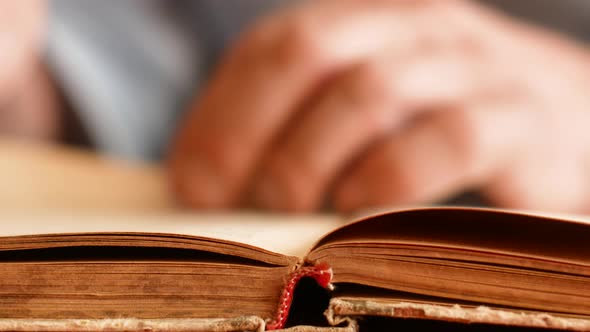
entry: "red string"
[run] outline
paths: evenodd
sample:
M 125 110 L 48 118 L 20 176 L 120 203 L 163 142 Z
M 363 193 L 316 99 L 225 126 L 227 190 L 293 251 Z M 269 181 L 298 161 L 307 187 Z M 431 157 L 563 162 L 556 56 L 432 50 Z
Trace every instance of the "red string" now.
M 332 290 L 333 286 L 331 283 L 333 273 L 331 267 L 326 263 L 320 263 L 314 266 L 302 267 L 292 273 L 287 282 L 281 295 L 275 319 L 266 324 L 266 330 L 272 330 L 285 328 L 284 327 L 288 317 L 290 308 L 293 300 L 293 292 L 300 279 L 304 277 L 310 277 L 316 280 L 317 283 L 322 287 Z

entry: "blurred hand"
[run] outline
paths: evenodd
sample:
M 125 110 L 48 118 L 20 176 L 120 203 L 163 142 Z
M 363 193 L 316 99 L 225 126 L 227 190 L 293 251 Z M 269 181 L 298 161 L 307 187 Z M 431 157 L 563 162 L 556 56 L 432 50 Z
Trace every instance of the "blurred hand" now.
M 468 189 L 477 188 L 495 204 L 508 207 L 569 211 L 590 211 L 590 61 L 583 47 L 542 30 L 514 22 L 498 13 L 466 1 L 395 1 L 326 0 L 306 3 L 263 19 L 240 39 L 226 57 L 186 119 L 172 149 L 170 164 L 171 179 L 182 201 L 195 208 L 231 208 L 253 199 L 259 207 L 295 211 L 311 211 L 329 203 L 343 211 L 374 206 L 432 203 Z
M 12 1 L 7 0 L 0 0 L 0 135 L 5 135 L 40 138 L 53 138 L 58 132 L 58 116 L 56 115 L 55 98 L 47 73 L 41 62 L 41 54 L 45 30 L 47 3 L 41 0 Z

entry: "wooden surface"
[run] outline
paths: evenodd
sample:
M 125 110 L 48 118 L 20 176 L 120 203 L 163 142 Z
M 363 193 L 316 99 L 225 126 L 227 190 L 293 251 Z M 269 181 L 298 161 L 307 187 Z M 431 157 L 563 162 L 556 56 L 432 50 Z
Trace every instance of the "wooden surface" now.
M 85 151 L 70 149 L 54 145 L 46 145 L 0 140 L 0 212 L 12 211 L 81 210 L 148 211 L 152 212 L 171 209 L 175 206 L 168 188 L 164 170 L 157 165 L 142 164 L 110 159 Z

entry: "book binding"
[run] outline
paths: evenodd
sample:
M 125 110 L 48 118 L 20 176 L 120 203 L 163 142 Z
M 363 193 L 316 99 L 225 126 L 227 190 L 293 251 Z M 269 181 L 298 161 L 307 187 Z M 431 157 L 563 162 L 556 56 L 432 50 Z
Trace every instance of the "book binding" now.
M 331 282 L 333 275 L 331 267 L 326 263 L 319 263 L 312 266 L 304 266 L 299 268 L 292 272 L 284 286 L 279 302 L 275 318 L 266 324 L 266 330 L 275 330 L 284 328 L 286 322 L 288 317 L 290 308 L 293 300 L 294 292 L 295 288 L 300 280 L 305 277 L 311 277 L 322 287 L 332 290 L 333 286 Z

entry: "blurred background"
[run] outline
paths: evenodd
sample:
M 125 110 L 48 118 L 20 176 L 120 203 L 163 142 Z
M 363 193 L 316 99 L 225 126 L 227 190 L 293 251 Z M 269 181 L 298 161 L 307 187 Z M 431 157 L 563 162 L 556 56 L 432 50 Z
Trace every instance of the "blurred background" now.
M 385 33 L 355 17 L 361 12 L 380 21 L 384 8 L 363 9 L 362 1 L 347 1 L 348 6 L 333 1 L 300 2 L 283 0 L 217 1 L 217 0 L 92 0 L 0 1 L 0 209 L 175 209 L 181 206 L 194 208 L 232 208 L 252 205 L 235 202 L 238 190 L 242 196 L 251 192 L 245 183 L 257 181 L 258 176 L 242 180 L 240 168 L 219 165 L 223 160 L 234 160 L 229 142 L 225 156 L 223 141 L 216 136 L 243 114 L 264 108 L 258 104 L 244 108 L 214 100 L 216 91 L 225 91 L 225 98 L 241 100 L 239 79 L 259 74 L 245 73 L 232 63 L 251 64 L 257 68 L 280 68 L 276 61 L 263 66 L 256 65 L 258 52 L 241 51 L 250 48 L 247 41 L 273 38 L 273 29 L 281 29 L 281 22 L 308 15 L 305 20 L 333 22 L 349 27 L 341 31 L 375 29 L 375 32 L 322 33 L 322 23 L 317 31 L 308 31 L 309 36 L 327 36 L 321 45 L 335 45 L 340 36 L 353 48 Z M 510 68 L 502 67 L 515 76 L 540 76 L 526 82 L 526 90 L 537 82 L 544 96 L 561 90 L 555 86 L 564 82 L 573 86 L 562 86 L 575 97 L 556 92 L 556 99 L 576 100 L 563 108 L 551 106 L 564 117 L 565 109 L 580 108 L 580 116 L 573 116 L 575 125 L 564 124 L 563 127 L 588 131 L 586 79 L 577 77 L 589 63 L 585 43 L 590 38 L 590 2 L 584 0 L 448 1 L 466 14 L 451 14 L 461 31 L 468 31 L 470 52 L 481 54 L 483 68 L 490 58 L 515 59 Z M 330 208 L 344 211 L 376 205 L 456 203 L 583 212 L 588 206 L 589 142 L 581 135 L 570 139 L 578 143 L 571 145 L 559 133 L 551 137 L 571 152 L 563 157 L 585 173 L 569 181 L 562 178 L 543 184 L 541 191 L 556 191 L 548 198 L 528 195 L 520 182 L 517 187 L 500 182 L 482 192 L 480 186 L 486 186 L 502 176 L 495 173 L 481 181 L 466 181 L 447 190 L 435 187 L 422 196 L 403 192 L 407 200 L 397 198 L 399 194 L 381 188 L 369 188 L 367 197 L 377 196 L 384 199 L 365 199 L 361 205 L 334 193 L 349 171 L 354 175 L 368 168 L 358 160 L 373 160 L 368 152 L 384 140 L 382 133 L 358 144 L 355 154 L 336 166 L 326 166 L 326 184 L 312 193 L 300 188 L 316 177 L 303 176 L 292 184 L 289 179 L 297 176 L 297 170 L 285 170 L 274 163 L 260 169 L 281 179 L 286 202 L 270 203 L 265 197 L 255 206 L 275 210 L 310 212 Z M 390 1 L 391 17 L 386 20 L 408 22 L 411 31 L 453 40 L 454 30 L 441 29 L 445 20 L 429 20 L 428 17 L 445 17 L 438 14 L 450 10 L 431 5 L 429 1 Z M 227 201 L 201 199 L 192 189 L 184 189 L 184 184 L 200 187 L 172 165 L 184 165 L 193 152 L 217 168 L 227 185 Z M 378 179 L 366 183 L 388 183 L 387 186 L 398 187 L 408 184 L 395 177 L 395 163 L 376 167 Z M 341 73 L 317 78 L 305 96 L 320 95 L 349 70 L 342 65 Z M 267 88 L 267 95 L 251 95 L 264 106 L 281 96 Z M 209 140 L 188 133 L 200 131 L 213 134 L 211 140 L 222 145 L 209 148 Z M 383 38 L 391 49 L 403 44 L 403 38 Z M 417 164 L 446 170 L 435 158 Z M 571 201 L 550 204 L 556 196 L 578 195 Z M 278 70 L 275 90 L 282 91 L 280 77 L 292 77 Z M 285 125 L 282 132 L 290 133 L 303 116 L 293 117 L 295 125 Z M 566 69 L 541 76 L 541 70 L 554 66 Z M 272 158 L 271 152 L 247 169 L 254 168 Z M 234 140 L 248 142 L 256 130 Z M 423 113 L 407 121 L 412 124 L 426 117 Z M 420 188 L 437 181 L 416 180 Z M 333 51 L 335 63 L 346 56 Z M 439 46 L 421 45 L 420 53 Z M 359 64 L 366 59 L 349 60 L 350 66 Z M 525 121 L 512 125 L 519 128 L 528 128 Z M 529 54 L 512 44 L 536 51 Z M 288 160 L 303 160 L 302 152 Z M 244 92 L 253 84 L 244 79 Z M 235 60 L 239 55 L 252 57 L 248 60 Z M 457 78 L 451 74 L 444 82 L 453 82 Z M 529 70 L 525 63 L 540 62 Z M 495 130 L 503 135 L 504 122 Z M 535 104 L 551 105 L 540 98 Z M 548 178 L 547 173 L 539 171 L 539 178 Z M 528 169 L 524 172 L 532 175 L 537 168 Z M 554 153 L 542 154 L 549 161 Z M 545 159 L 530 161 L 538 166 Z M 341 123 L 331 119 L 329 127 Z M 189 122 L 211 122 L 192 126 Z M 478 82 L 489 78 L 484 72 Z M 361 108 L 370 108 L 368 103 L 357 105 Z M 317 142 L 308 142 L 309 146 L 320 146 Z M 238 159 L 229 163 L 249 163 Z M 289 45 L 289 39 L 276 45 Z M 218 72 L 222 59 L 228 59 Z M 298 104 L 314 104 L 308 101 L 299 101 Z M 229 107 L 234 113 L 223 113 Z M 513 197 L 532 197 L 520 200 Z

